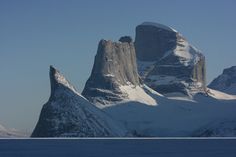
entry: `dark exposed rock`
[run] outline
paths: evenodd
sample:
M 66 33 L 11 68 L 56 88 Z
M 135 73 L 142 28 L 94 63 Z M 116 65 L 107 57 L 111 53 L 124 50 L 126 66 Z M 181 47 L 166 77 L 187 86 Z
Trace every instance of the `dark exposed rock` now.
M 176 36 L 176 32 L 168 29 L 164 29 L 152 24 L 148 23 L 143 23 L 145 24 L 139 25 L 136 28 L 136 32 L 135 45 L 137 57 L 139 60 L 146 61 L 157 61 L 169 50 L 173 49 L 176 45 L 177 38 Z
M 205 90 L 205 81 L 206 83 L 205 74 L 205 57 L 201 54 L 199 50 L 190 45 L 184 37 L 179 33 L 175 30 L 169 27 L 159 24 L 146 22 L 136 27 L 135 47 L 137 55 L 138 70 L 140 75 L 144 82 L 146 84 L 157 91 L 163 94 L 174 93 L 182 93 L 186 95 L 190 95 L 191 93 Z
M 132 38 L 129 36 L 124 36 L 120 38 L 119 41 L 122 42 L 126 42 L 131 43 L 132 42 Z
M 50 69 L 51 95 L 47 103 L 43 107 L 37 124 L 31 136 L 34 137 L 96 137 L 119 136 L 125 136 L 125 129 L 121 129 L 117 123 L 112 120 L 108 115 L 88 102 L 85 98 L 78 93 L 75 89 L 56 69 L 51 66 Z

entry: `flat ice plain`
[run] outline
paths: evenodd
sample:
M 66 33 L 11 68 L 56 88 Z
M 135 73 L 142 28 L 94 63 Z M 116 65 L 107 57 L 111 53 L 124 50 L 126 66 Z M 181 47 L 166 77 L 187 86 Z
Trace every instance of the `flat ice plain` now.
M 236 157 L 236 139 L 0 139 L 0 157 Z

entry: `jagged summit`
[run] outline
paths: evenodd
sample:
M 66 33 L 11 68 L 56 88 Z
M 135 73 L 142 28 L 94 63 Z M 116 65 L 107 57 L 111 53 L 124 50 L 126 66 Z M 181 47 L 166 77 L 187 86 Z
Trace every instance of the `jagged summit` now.
M 56 88 L 65 87 L 71 89 L 72 91 L 76 91 L 76 90 L 63 75 L 55 68 L 51 65 L 50 66 L 49 74 L 50 78 L 51 90 L 51 94 L 54 94 L 54 91 L 58 89 Z
M 90 103 L 82 96 L 78 93 L 75 89 L 58 70 L 51 66 L 50 67 L 51 95 L 47 103 L 43 107 L 37 124 L 32 134 L 32 137 L 96 137 L 119 136 L 125 136 L 126 132 L 124 128 L 118 124 L 113 120 L 105 113 Z
M 205 58 L 198 49 L 197 49 L 190 44 L 188 42 L 180 33 L 167 26 L 154 23 L 146 22 L 142 24 L 137 26 L 136 29 L 135 46 L 137 57 L 138 70 L 140 75 L 144 81 L 144 83 L 158 92 L 163 94 L 167 94 L 180 93 L 184 95 L 190 95 L 200 91 L 204 91 L 205 87 Z
M 131 97 L 130 92 L 134 90 L 138 90 L 140 95 L 140 93 L 146 97 L 150 98 L 140 87 L 142 84 L 139 77 L 137 69 L 136 58 L 134 44 L 129 37 L 124 37 L 120 39 L 123 42 L 113 42 L 109 40 L 101 40 L 99 43 L 97 53 L 95 57 L 94 65 L 90 76 L 88 80 L 82 93 L 82 95 L 86 97 L 90 102 L 97 104 L 112 104 L 123 101 L 130 98 L 135 99 L 139 97 L 137 92 L 133 92 Z
M 208 87 L 214 89 L 230 94 L 232 94 L 236 95 L 236 66 L 232 66 L 232 67 L 224 69 L 222 74 L 216 78 L 210 83 Z

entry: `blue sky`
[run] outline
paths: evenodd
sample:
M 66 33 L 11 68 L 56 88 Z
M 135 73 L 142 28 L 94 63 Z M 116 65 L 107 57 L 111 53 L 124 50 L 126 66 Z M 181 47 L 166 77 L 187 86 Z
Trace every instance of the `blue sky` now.
M 223 69 L 236 64 L 235 60 L 236 56 L 234 45 L 236 45 L 236 22 L 235 18 L 236 14 L 236 1 L 232 0 L 197 0 L 121 0 L 117 1 L 105 0 L 39 0 L 0 0 L 0 71 L 1 75 L 0 86 L 0 123 L 6 126 L 28 131 L 32 130 L 38 118 L 42 106 L 48 99 L 50 90 L 48 74 L 49 65 L 53 65 L 57 68 L 76 86 L 79 91 L 82 91 L 85 82 L 89 76 L 99 40 L 103 38 L 105 39 L 118 40 L 120 36 L 126 35 L 135 36 L 135 27 L 139 24 L 145 21 L 149 21 L 161 23 L 172 27 L 180 32 L 196 47 L 201 50 L 206 57 L 207 65 L 207 76 L 208 82 L 221 73 Z

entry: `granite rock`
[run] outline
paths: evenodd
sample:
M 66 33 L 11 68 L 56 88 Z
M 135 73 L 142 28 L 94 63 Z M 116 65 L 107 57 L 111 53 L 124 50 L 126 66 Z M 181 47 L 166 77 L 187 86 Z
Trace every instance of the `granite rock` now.
M 172 28 L 161 24 L 155 23 L 146 22 L 136 27 L 135 49 L 136 49 L 138 69 L 140 75 L 144 83 L 158 92 L 167 95 L 171 93 L 180 93 L 189 96 L 197 92 L 204 92 L 206 83 L 205 58 L 201 53 L 201 52 L 191 45 L 188 42 L 181 34 Z

